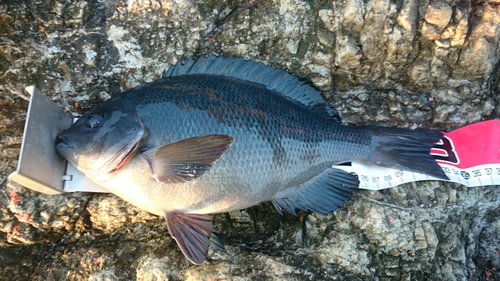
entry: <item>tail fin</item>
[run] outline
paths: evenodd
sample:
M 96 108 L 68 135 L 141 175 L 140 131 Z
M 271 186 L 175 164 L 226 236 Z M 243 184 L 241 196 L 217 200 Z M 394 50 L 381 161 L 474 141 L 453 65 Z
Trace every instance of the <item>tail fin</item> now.
M 369 127 L 372 135 L 372 144 L 373 152 L 368 161 L 372 164 L 385 166 L 393 168 L 397 168 L 414 172 L 421 173 L 434 177 L 447 180 L 449 179 L 435 160 L 430 154 L 430 150 L 443 136 L 441 132 L 433 130 L 420 129 L 414 130 L 399 128 Z

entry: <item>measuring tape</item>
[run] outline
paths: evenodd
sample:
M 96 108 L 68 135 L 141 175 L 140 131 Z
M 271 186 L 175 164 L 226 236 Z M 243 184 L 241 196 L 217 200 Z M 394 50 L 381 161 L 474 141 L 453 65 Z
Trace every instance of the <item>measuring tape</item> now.
M 443 133 L 444 137 L 431 149 L 430 153 L 435 159 L 449 178 L 449 181 L 456 182 L 471 187 L 489 185 L 500 185 L 500 120 L 491 120 L 466 126 L 449 133 Z M 425 180 L 441 180 L 424 174 L 389 168 L 362 164 L 353 162 L 350 166 L 339 165 L 334 167 L 336 168 L 355 173 L 359 176 L 360 184 L 360 189 L 379 190 L 410 182 Z

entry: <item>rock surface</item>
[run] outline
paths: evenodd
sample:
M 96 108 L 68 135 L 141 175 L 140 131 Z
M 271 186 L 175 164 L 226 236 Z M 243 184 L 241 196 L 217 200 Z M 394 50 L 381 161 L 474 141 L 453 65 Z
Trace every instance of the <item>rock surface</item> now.
M 228 1 L 166 0 L 67 0 L 25 1 L 3 0 L 0 4 L 0 216 L 0 279 L 11 280 L 422 280 L 500 280 L 500 256 L 500 187 L 490 186 L 468 188 L 454 183 L 432 182 L 412 183 L 381 191 L 360 191 L 339 210 L 327 216 L 301 213 L 298 217 L 280 215 L 267 203 L 246 210 L 215 216 L 215 226 L 227 248 L 227 254 L 210 250 L 211 259 L 197 267 L 187 261 L 169 236 L 163 220 L 140 210 L 109 194 L 69 194 L 48 196 L 8 183 L 7 178 L 17 165 L 28 97 L 22 89 L 33 84 L 71 114 L 77 116 L 112 96 L 128 88 L 157 79 L 168 65 L 192 56 L 213 52 L 245 57 L 289 71 L 295 75 L 309 77 L 339 111 L 345 124 L 366 124 L 451 130 L 479 121 L 499 117 L 500 17 L 498 1 L 406 0 L 398 2 L 383 0 L 302 1 L 298 0 Z

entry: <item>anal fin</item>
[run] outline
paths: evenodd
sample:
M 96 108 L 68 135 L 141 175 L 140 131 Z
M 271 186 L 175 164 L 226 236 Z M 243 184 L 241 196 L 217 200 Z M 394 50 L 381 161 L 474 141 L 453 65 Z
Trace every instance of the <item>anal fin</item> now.
M 297 187 L 278 194 L 272 202 L 276 209 L 281 213 L 281 210 L 284 209 L 291 214 L 296 215 L 295 210 L 298 209 L 306 211 L 311 211 L 321 215 L 325 215 L 336 210 L 347 201 L 347 200 L 358 188 L 360 182 L 356 174 L 333 168 L 329 168 L 309 181 Z

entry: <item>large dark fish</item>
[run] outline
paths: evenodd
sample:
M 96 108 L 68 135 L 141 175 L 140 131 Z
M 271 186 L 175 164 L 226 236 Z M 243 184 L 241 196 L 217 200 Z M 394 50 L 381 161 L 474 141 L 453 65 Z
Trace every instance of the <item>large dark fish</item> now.
M 355 161 L 423 173 L 439 178 L 448 179 L 430 154 L 430 148 L 443 136 L 439 131 L 370 127 L 354 127 L 341 125 L 336 111 L 325 103 L 320 93 L 305 82 L 283 71 L 240 58 L 224 58 L 211 55 L 171 67 L 160 80 L 128 90 L 98 106 L 84 115 L 70 128 L 60 134 L 59 153 L 98 184 L 138 207 L 155 214 L 165 216 L 169 231 L 187 258 L 198 265 L 206 258 L 212 234 L 211 214 L 243 209 L 270 200 L 279 211 L 283 209 L 294 214 L 296 209 L 326 214 L 335 210 L 344 203 L 359 186 L 357 175 L 331 167 L 342 162 Z

